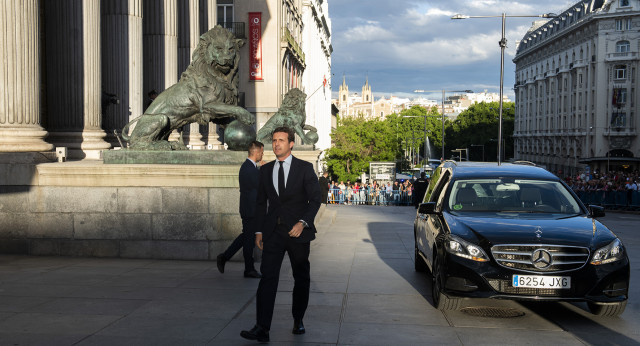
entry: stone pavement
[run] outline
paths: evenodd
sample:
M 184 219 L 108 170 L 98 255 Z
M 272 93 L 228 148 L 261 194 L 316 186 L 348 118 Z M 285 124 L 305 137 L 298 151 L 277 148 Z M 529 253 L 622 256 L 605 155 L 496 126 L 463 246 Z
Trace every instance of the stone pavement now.
M 413 271 L 413 240 L 412 227 L 415 209 L 409 207 L 327 206 L 318 224 L 319 233 L 311 248 L 312 282 L 310 305 L 305 319 L 306 335 L 292 335 L 291 296 L 293 282 L 288 261 L 284 263 L 271 333 L 271 345 L 307 344 L 314 345 L 392 345 L 445 344 L 455 345 L 542 344 L 585 345 L 590 344 L 636 344 L 640 340 L 638 322 L 640 316 L 637 305 L 630 306 L 622 317 L 611 322 L 594 319 L 580 307 L 569 304 L 538 307 L 509 301 L 473 302 L 492 306 L 516 308 L 526 314 L 522 317 L 505 319 L 474 317 L 459 311 L 443 313 L 433 308 L 429 301 L 430 284 L 426 275 Z M 255 296 L 258 280 L 242 278 L 242 262 L 227 262 L 225 274 L 219 274 L 213 261 L 134 260 L 122 259 L 13 256 L 0 255 L 0 345 L 254 345 L 238 336 L 241 330 L 251 328 L 255 322 Z

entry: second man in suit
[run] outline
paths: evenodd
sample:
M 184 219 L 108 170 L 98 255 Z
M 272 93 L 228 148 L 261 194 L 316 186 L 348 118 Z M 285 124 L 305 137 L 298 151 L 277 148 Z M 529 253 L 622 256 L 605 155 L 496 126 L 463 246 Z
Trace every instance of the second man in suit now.
M 255 241 L 255 233 L 257 225 L 255 221 L 257 194 L 259 183 L 259 169 L 262 159 L 264 151 L 264 145 L 258 141 L 254 141 L 249 145 L 248 152 L 248 157 L 241 166 L 239 173 L 240 201 L 239 210 L 242 221 L 242 232 L 225 251 L 217 256 L 217 267 L 220 272 L 224 273 L 225 265 L 228 260 L 232 258 L 239 249 L 242 248 L 245 266 L 244 276 L 251 278 L 259 278 L 262 276 L 254 269 L 254 262 L 253 253 Z
M 262 275 L 256 296 L 257 318 L 256 325 L 250 330 L 241 331 L 242 338 L 268 343 L 279 279 L 280 269 L 285 253 L 289 255 L 294 279 L 292 310 L 294 324 L 292 334 L 305 334 L 303 319 L 308 304 L 310 284 L 310 265 L 309 261 L 310 243 L 315 237 L 316 230 L 313 222 L 320 206 L 320 194 L 318 180 L 312 164 L 291 155 L 295 137 L 293 130 L 284 126 L 275 129 L 272 135 L 272 145 L 276 160 L 266 164 L 261 168 L 256 217 L 257 224 L 262 226 L 256 234 L 256 245 L 263 250 L 261 268 Z

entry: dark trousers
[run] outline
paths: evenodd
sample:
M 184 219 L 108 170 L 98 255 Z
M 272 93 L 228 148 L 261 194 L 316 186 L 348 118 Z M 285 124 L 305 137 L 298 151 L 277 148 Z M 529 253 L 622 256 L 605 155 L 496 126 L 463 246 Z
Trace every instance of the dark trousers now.
M 255 230 L 251 227 L 253 219 L 242 219 L 242 227 L 243 225 L 242 233 L 236 237 L 236 238 L 223 254 L 226 260 L 232 258 L 239 249 L 242 247 L 245 266 L 245 272 L 255 270 L 254 265 L 253 251 L 255 244 Z
M 325 190 L 321 189 L 321 203 L 326 204 L 327 204 L 328 200 L 328 194 L 329 190 L 327 189 Z
M 310 242 L 296 242 L 286 234 L 287 231 L 283 225 L 278 225 L 277 231 L 273 234 L 264 243 L 262 258 L 261 269 L 262 277 L 259 284 L 256 300 L 257 304 L 257 324 L 263 328 L 269 330 L 271 326 L 275 301 L 279 280 L 279 275 L 285 252 L 288 254 L 291 264 L 294 280 L 292 308 L 292 314 L 294 319 L 303 319 L 308 304 L 310 285 L 310 265 L 309 260 Z

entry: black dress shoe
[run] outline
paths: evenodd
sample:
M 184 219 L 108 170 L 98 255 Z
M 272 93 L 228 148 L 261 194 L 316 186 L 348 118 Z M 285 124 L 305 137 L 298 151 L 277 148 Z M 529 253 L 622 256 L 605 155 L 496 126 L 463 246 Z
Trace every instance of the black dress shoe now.
M 293 334 L 297 334 L 297 335 L 301 334 L 305 334 L 305 328 L 302 319 L 294 319 L 294 324 L 292 332 Z
M 243 330 L 240 334 L 243 338 L 250 340 L 256 340 L 259 342 L 269 342 L 269 332 L 261 327 L 257 325 L 255 325 L 251 330 L 247 331 Z
M 244 273 L 244 277 L 247 278 L 260 278 L 262 277 L 260 273 L 255 270 L 250 270 L 252 271 L 245 271 Z
M 224 270 L 226 261 L 224 257 L 224 254 L 219 254 L 217 257 L 216 262 L 217 260 L 217 267 L 220 273 L 224 273 Z

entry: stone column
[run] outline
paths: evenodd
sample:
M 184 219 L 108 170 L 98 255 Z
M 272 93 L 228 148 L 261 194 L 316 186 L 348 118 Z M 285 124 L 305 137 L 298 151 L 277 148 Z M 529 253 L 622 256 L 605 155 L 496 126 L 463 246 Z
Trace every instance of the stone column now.
M 191 61 L 192 54 L 196 47 L 199 41 L 199 0 L 178 0 L 178 7 L 178 70 L 180 74 L 185 71 Z M 190 145 L 192 149 L 201 149 L 205 148 L 199 124 L 191 123 L 185 131 L 185 144 Z
M 111 0 L 101 1 L 102 51 L 102 77 L 103 92 L 112 94 L 119 99 L 119 104 L 110 104 L 106 109 L 103 126 L 108 135 L 107 140 L 113 144 L 119 146 L 117 139 L 113 135 L 113 130 L 120 132 L 129 121 L 136 118 L 142 114 L 144 97 L 142 89 L 143 73 L 142 20 L 142 0 Z
M 205 33 L 217 24 L 217 0 L 200 0 L 200 10 L 201 15 L 200 30 L 201 35 Z M 220 150 L 224 149 L 223 143 L 220 140 L 220 136 L 218 133 L 218 126 L 214 123 L 210 122 L 206 128 L 203 128 L 206 135 L 206 143 L 208 149 L 216 150 Z
M 102 130 L 101 101 L 100 24 L 100 0 L 49 0 L 44 2 L 46 23 L 45 39 L 46 43 L 46 112 L 50 134 L 48 141 L 57 146 L 68 147 L 68 158 L 77 158 L 100 159 L 102 150 L 108 149 L 112 146 L 104 140 L 106 133 Z
M 0 51 L 4 58 L 0 62 L 0 152 L 23 152 L 46 151 L 53 149 L 53 146 L 44 140 L 48 133 L 41 127 L 41 90 L 40 81 L 41 77 L 40 62 L 39 1 L 35 0 L 5 0 L 0 8 L 0 21 L 5 28 L 0 35 Z
M 178 47 L 177 24 L 177 0 L 145 0 L 143 9 L 144 13 L 143 23 L 144 37 L 143 35 L 144 49 L 144 81 L 143 88 L 145 101 L 144 106 L 150 101 L 147 95 L 151 90 L 155 90 L 160 93 L 178 82 L 177 51 Z

